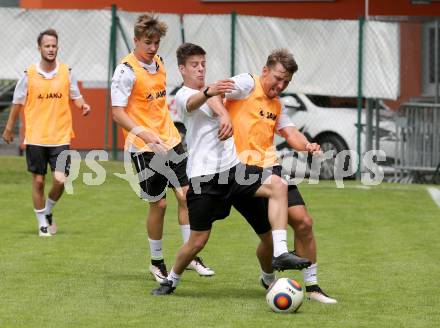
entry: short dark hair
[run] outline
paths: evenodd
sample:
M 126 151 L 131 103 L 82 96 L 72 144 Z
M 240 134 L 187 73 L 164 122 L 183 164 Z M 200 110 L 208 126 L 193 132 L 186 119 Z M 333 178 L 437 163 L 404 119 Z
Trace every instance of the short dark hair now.
M 185 64 L 187 60 L 190 56 L 199 55 L 206 55 L 206 52 L 202 47 L 195 44 L 189 43 L 183 43 L 183 44 L 179 46 L 176 52 L 177 60 L 177 64 L 180 65 L 185 65 Z
M 38 37 L 37 40 L 38 46 L 41 46 L 41 42 L 44 35 L 52 36 L 56 38 L 58 43 L 58 35 L 55 29 L 54 29 L 51 28 L 41 32 Z
M 277 63 L 280 63 L 289 73 L 293 74 L 298 70 L 298 66 L 292 54 L 286 49 L 276 49 L 268 56 L 267 60 L 266 65 L 268 68 L 272 68 L 276 66 Z
M 134 26 L 134 36 L 138 39 L 145 37 L 150 38 L 157 35 L 161 38 L 166 34 L 168 28 L 166 22 L 160 21 L 158 16 L 152 13 L 150 14 L 143 14 L 138 17 Z

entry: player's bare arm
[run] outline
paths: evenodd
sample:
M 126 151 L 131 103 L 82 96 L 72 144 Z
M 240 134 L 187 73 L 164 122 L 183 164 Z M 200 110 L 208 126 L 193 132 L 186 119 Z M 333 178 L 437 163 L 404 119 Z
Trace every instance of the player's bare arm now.
M 21 110 L 23 106 L 19 104 L 13 104 L 11 108 L 8 120 L 3 133 L 2 136 L 4 140 L 8 144 L 12 142 L 14 138 L 14 134 L 13 129 L 18 117 Z
M 200 92 L 193 95 L 188 99 L 186 106 L 188 112 L 198 109 L 202 105 L 210 98 L 214 96 L 221 95 L 235 90 L 235 86 L 234 81 L 229 79 L 221 80 L 214 83 L 204 87 L 202 89 Z
M 279 131 L 281 136 L 285 138 L 289 145 L 293 148 L 298 151 L 306 151 L 312 154 L 316 154 L 321 152 L 319 144 L 315 143 L 310 143 L 303 133 L 302 133 L 295 127 L 289 126 L 284 128 Z
M 73 101 L 74 104 L 77 108 L 82 110 L 82 115 L 85 116 L 86 116 L 91 112 L 91 108 L 89 104 L 85 103 L 84 98 L 82 97 L 75 99 Z
M 136 135 L 143 140 L 155 153 L 166 153 L 167 149 L 164 144 L 160 137 L 152 132 L 145 129 L 141 129 L 143 130 Z M 112 110 L 113 120 L 121 127 L 128 131 L 132 131 L 139 126 L 128 116 L 128 114 L 124 111 L 124 107 L 114 106 L 113 105 Z
M 224 106 L 221 96 L 216 96 L 209 99 L 207 103 L 212 110 L 219 116 L 220 123 L 219 127 L 218 138 L 221 140 L 225 140 L 229 138 L 233 135 L 233 128 L 231 119 L 227 110 Z

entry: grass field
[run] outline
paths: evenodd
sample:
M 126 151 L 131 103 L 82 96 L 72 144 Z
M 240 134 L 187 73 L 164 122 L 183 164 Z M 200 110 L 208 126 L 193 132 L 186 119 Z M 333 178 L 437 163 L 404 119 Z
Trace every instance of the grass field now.
M 254 253 L 257 238 L 241 217 L 234 212 L 228 219 L 215 224 L 210 242 L 202 253 L 204 261 L 217 271 L 213 278 L 202 278 L 190 271 L 186 272 L 175 294 L 167 297 L 152 297 L 149 292 L 158 284 L 147 274 L 148 248 L 144 226 L 147 205 L 137 198 L 126 182 L 114 176 L 114 172 L 123 173 L 122 163 L 112 162 L 104 163 L 107 173 L 107 181 L 99 186 L 85 186 L 79 178 L 74 184 L 74 195 L 65 195 L 55 209 L 59 232 L 56 237 L 43 239 L 37 236 L 37 224 L 32 210 L 30 180 L 23 158 L 0 157 L 0 327 L 271 327 L 438 327 L 440 323 L 439 275 L 440 251 L 440 210 L 426 193 L 426 186 L 386 184 L 367 189 L 354 182 L 347 183 L 345 189 L 336 189 L 333 181 L 314 185 L 301 184 L 300 188 L 315 220 L 315 233 L 318 241 L 320 285 L 340 302 L 333 306 L 305 302 L 297 315 L 273 314 L 265 303 L 265 293 L 258 283 L 259 271 Z M 169 267 L 182 240 L 176 218 L 176 203 L 170 194 L 164 238 L 165 255 Z M 300 274 L 293 272 L 281 274 L 302 281 Z M 92 172 L 86 166 L 81 172 Z

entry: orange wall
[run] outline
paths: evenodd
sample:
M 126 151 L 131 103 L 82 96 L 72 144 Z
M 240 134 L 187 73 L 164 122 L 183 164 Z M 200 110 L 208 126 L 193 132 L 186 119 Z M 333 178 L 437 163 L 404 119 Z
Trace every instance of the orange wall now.
M 262 2 L 241 2 L 225 3 L 217 2 L 213 3 L 196 0 L 169 0 L 165 1 L 115 0 L 96 0 L 92 1 L 78 0 L 20 0 L 21 7 L 28 8 L 86 9 L 97 9 L 108 8 L 112 4 L 116 4 L 120 9 L 130 11 L 149 11 L 167 13 L 189 13 L 212 14 L 229 13 L 234 11 L 240 14 L 294 18 L 341 19 L 355 19 L 365 14 L 365 0 L 336 0 L 332 2 Z M 408 0 L 369 0 L 369 15 L 417 16 L 427 16 L 440 15 L 440 1 L 429 5 L 414 5 Z

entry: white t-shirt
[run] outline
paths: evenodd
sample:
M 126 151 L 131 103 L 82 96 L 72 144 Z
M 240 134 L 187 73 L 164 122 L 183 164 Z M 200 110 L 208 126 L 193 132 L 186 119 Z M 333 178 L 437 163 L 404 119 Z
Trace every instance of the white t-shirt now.
M 26 103 L 26 99 L 28 90 L 28 78 L 25 72 L 18 81 L 15 87 L 12 104 L 18 104 L 23 105 Z M 82 97 L 78 86 L 77 79 L 71 71 L 69 77 L 70 87 L 69 91 L 70 99 L 74 100 Z M 59 68 L 59 64 L 57 61 L 55 69 L 50 72 L 46 72 L 42 70 L 38 62 L 36 65 L 37 72 L 41 75 L 46 79 L 53 79 L 57 73 Z
M 225 171 L 233 167 L 239 163 L 234 143 L 233 137 L 223 141 L 218 139 L 219 121 L 218 116 L 211 110 L 209 106 L 205 103 L 199 108 L 190 112 L 186 111 L 186 105 L 189 97 L 200 91 L 184 86 L 177 92 L 175 97 L 176 107 L 183 113 L 184 121 L 187 131 L 186 136 L 186 140 L 188 151 L 187 174 L 189 178 L 204 175 L 213 174 Z
M 247 73 L 243 73 L 235 76 L 231 78 L 235 83 L 235 89 L 233 92 L 226 94 L 226 98 L 231 99 L 244 99 L 248 97 L 253 91 L 255 86 L 255 81 L 251 75 Z M 276 129 L 278 131 L 286 127 L 290 126 L 295 127 L 295 125 L 290 119 L 287 113 L 287 110 L 281 102 L 281 114 L 277 120 Z

